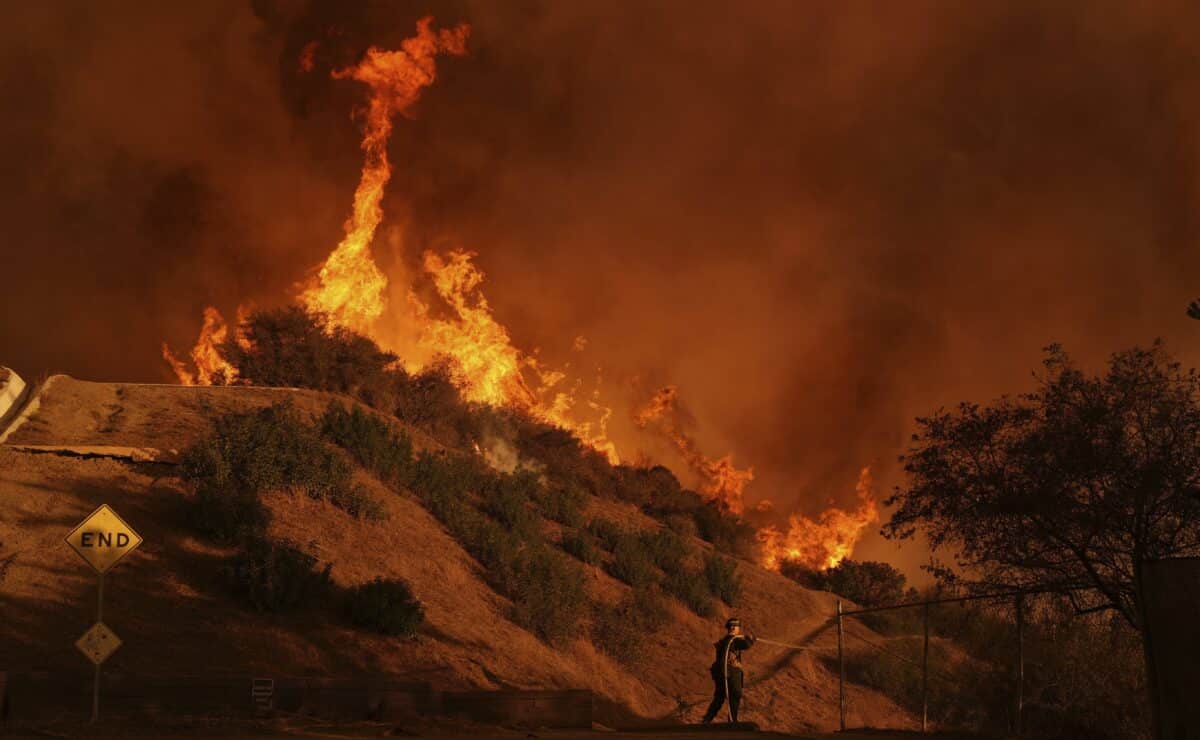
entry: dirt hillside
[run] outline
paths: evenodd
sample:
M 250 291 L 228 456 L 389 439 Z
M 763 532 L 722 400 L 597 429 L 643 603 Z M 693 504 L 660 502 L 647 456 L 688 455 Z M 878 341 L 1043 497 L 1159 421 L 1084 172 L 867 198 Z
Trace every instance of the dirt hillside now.
M 106 582 L 105 620 L 125 641 L 107 665 L 112 671 L 153 675 L 287 675 L 346 676 L 373 673 L 429 682 L 440 688 L 590 688 L 598 695 L 598 712 L 696 721 L 708 702 L 710 646 L 730 610 L 721 605 L 715 618 L 703 620 L 672 600 L 673 620 L 667 627 L 640 640 L 641 661 L 634 671 L 601 653 L 582 636 L 563 649 L 554 649 L 505 618 L 506 601 L 485 584 L 478 565 L 413 496 L 393 492 L 359 472 L 387 509 L 381 522 L 358 521 L 327 503 L 284 493 L 268 494 L 272 534 L 291 538 L 331 565 L 335 582 L 346 587 L 380 576 L 405 578 L 426 607 L 427 622 L 417 640 L 377 637 L 347 628 L 331 611 L 278 616 L 251 612 L 229 599 L 218 571 L 231 553 L 194 537 L 186 525 L 188 492 L 172 474 L 177 453 L 205 434 L 216 416 L 289 399 L 302 411 L 318 414 L 334 396 L 300 389 L 198 388 L 84 382 L 56 375 L 37 393 L 0 448 L 0 670 L 81 671 L 86 665 L 72 643 L 93 623 L 96 583 L 91 571 L 62 538 L 96 506 L 107 502 L 144 537 L 144 545 L 113 570 Z M 746 717 L 767 728 L 785 731 L 836 729 L 837 681 L 825 662 L 836 639 L 828 624 L 835 600 L 747 562 L 738 562 L 745 593 L 736 613 L 760 636 L 813 648 L 805 652 L 761 644 L 748 654 Z M 912 719 L 883 695 L 852 685 L 848 699 L 851 726 L 912 726 Z M 629 504 L 592 498 L 592 511 L 647 528 L 659 525 Z M 596 597 L 614 602 L 627 587 L 597 569 L 588 568 L 589 590 Z M 411 429 L 416 447 L 436 447 L 435 441 Z

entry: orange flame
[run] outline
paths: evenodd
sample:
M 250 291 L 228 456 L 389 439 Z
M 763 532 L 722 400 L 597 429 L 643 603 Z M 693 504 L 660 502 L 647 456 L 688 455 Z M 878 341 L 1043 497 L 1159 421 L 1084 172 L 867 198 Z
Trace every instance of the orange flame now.
M 812 569 L 825 570 L 836 566 L 853 551 L 866 526 L 879 519 L 870 468 L 862 468 L 856 487 L 858 506 L 852 511 L 830 508 L 820 514 L 816 520 L 792 514 L 786 534 L 773 526 L 760 529 L 757 536 L 762 544 L 762 565 L 769 569 L 778 569 L 783 561 L 794 561 Z
M 667 386 L 656 393 L 642 409 L 634 411 L 634 422 L 640 428 L 645 429 L 653 426 L 662 433 L 673 443 L 688 465 L 701 479 L 701 493 L 725 505 L 732 513 L 739 514 L 744 510 L 743 492 L 746 486 L 754 477 L 753 468 L 739 469 L 734 466 L 731 455 L 716 459 L 706 457 L 698 449 L 695 439 L 685 431 L 681 416 L 677 387 Z
M 182 385 L 207 385 L 232 383 L 238 376 L 238 369 L 219 354 L 218 347 L 225 342 L 228 336 L 228 326 L 219 312 L 214 307 L 208 307 L 204 310 L 202 327 L 196 344 L 190 352 L 190 357 L 196 369 L 195 373 L 190 372 L 185 363 L 176 357 L 164 341 L 161 354 L 171 367 Z M 239 321 L 243 310 L 239 307 Z M 238 341 L 244 341 L 239 332 Z
M 388 282 L 371 257 L 370 246 L 383 215 L 381 202 L 391 171 L 387 155 L 387 143 L 392 130 L 392 115 L 404 112 L 416 102 L 422 89 L 435 81 L 435 56 L 440 53 L 465 55 L 469 26 L 461 24 L 452 29 L 432 30 L 432 17 L 424 17 L 417 23 L 417 35 L 402 42 L 400 50 L 388 52 L 371 46 L 358 66 L 332 72 L 336 79 L 350 78 L 365 83 L 371 90 L 368 105 L 361 111 L 365 124 L 361 147 L 365 154 L 365 162 L 354 198 L 352 213 L 345 225 L 345 236 L 320 269 L 319 284 L 303 292 L 302 301 L 310 310 L 327 315 L 333 324 L 369 334 L 375 321 L 384 312 L 384 290 Z
M 548 369 L 535 357 L 526 355 L 514 346 L 506 328 L 496 320 L 480 288 L 485 276 L 472 262 L 473 253 L 455 249 L 444 258 L 432 252 L 425 252 L 423 265 L 440 297 L 451 310 L 452 316 L 444 319 L 431 317 L 429 307 L 410 291 L 409 301 L 420 327 L 417 342 L 426 355 L 451 358 L 456 374 L 455 380 L 467 400 L 498 406 L 510 406 L 518 408 L 547 423 L 567 429 L 615 463 L 620 462 L 615 446 L 607 437 L 607 422 L 612 410 L 601 405 L 595 396 L 586 404 L 597 419 L 581 421 L 571 417 L 577 404 L 574 391 L 555 390 L 567 378 L 565 373 Z M 526 373 L 536 380 L 536 387 L 531 386 Z

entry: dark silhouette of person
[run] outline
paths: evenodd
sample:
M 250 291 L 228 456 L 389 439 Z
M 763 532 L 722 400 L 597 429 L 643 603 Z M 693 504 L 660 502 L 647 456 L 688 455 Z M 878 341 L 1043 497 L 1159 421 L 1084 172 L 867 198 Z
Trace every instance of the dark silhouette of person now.
M 728 697 L 731 721 L 737 722 L 743 687 L 742 652 L 752 647 L 757 639 L 752 635 L 742 635 L 741 620 L 732 617 L 726 623 L 726 635 L 714 643 L 715 659 L 710 668 L 710 674 L 714 682 L 714 693 L 713 698 L 702 720 L 703 723 L 711 723 Z

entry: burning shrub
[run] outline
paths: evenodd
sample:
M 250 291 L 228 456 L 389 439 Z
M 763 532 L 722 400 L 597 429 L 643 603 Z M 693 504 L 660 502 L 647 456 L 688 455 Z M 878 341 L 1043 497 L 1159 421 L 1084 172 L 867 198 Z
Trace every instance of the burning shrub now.
M 381 634 L 413 636 L 425 618 L 422 604 L 413 595 L 407 583 L 398 579 L 384 579 L 377 577 L 373 581 L 354 587 L 347 594 L 346 603 L 348 615 L 352 623 L 359 627 L 375 631 Z
M 644 653 L 642 647 L 648 634 L 660 629 L 669 622 L 670 614 L 667 602 L 656 588 L 635 588 L 614 606 L 599 604 L 593 610 L 591 630 L 592 642 L 601 650 L 621 662 L 628 664 L 636 663 L 638 657 Z
M 231 589 L 259 612 L 279 612 L 300 608 L 314 602 L 327 593 L 330 587 L 330 565 L 326 564 L 323 570 L 316 570 L 316 558 L 298 549 L 289 540 L 275 541 L 255 536 L 247 541 L 244 549 L 224 570 Z
M 529 629 L 548 642 L 557 643 L 575 635 L 588 602 L 583 584 L 583 576 L 578 566 L 547 547 L 539 545 L 526 548 L 515 561 L 515 581 L 510 592 L 513 603 L 513 617 L 515 622 Z
M 733 559 L 716 554 L 705 555 L 704 573 L 711 594 L 720 599 L 730 606 L 734 606 L 741 595 L 742 583 L 741 577 L 737 573 L 736 563 Z
M 561 544 L 565 551 L 588 565 L 598 565 L 601 560 L 601 551 L 597 546 L 595 537 L 586 531 L 579 531 L 575 532 L 563 532 Z
M 349 394 L 376 408 L 392 411 L 401 385 L 408 377 L 397 365 L 398 357 L 380 349 L 372 340 L 337 326 L 327 326 L 323 318 L 296 306 L 275 310 L 254 312 L 239 329 L 245 342 L 231 340 L 222 345 L 221 352 L 239 370 L 241 382 L 270 386 L 303 387 Z
M 406 433 L 394 433 L 390 425 L 356 407 L 350 410 L 340 403 L 332 402 L 321 419 L 321 432 L 328 439 L 349 452 L 358 463 L 387 484 L 409 480 L 413 463 L 412 442 Z
M 664 585 L 666 590 L 696 614 L 703 617 L 712 616 L 715 612 L 707 579 L 703 571 L 694 571 L 687 569 L 681 569 L 673 573 L 668 574 Z

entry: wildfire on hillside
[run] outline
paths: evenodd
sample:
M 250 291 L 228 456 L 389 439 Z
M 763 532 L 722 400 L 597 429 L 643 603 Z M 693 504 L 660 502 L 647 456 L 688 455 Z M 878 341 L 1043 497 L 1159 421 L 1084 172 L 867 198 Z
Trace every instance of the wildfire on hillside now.
M 744 512 L 744 488 L 754 477 L 753 468 L 739 469 L 734 465 L 730 453 L 718 459 L 709 458 L 699 451 L 696 441 L 684 428 L 680 415 L 678 392 L 675 386 L 668 386 L 655 393 L 647 403 L 633 414 L 635 424 L 642 429 L 655 429 L 664 435 L 675 447 L 690 468 L 701 480 L 701 493 L 725 506 L 736 515 Z
M 813 569 L 824 570 L 834 567 L 851 554 L 866 527 L 879 519 L 870 468 L 862 468 L 856 487 L 858 506 L 851 512 L 831 506 L 813 519 L 794 514 L 790 516 L 786 533 L 772 525 L 759 530 L 758 537 L 762 545 L 762 564 L 769 569 L 777 569 L 785 561 L 794 561 Z
M 608 437 L 608 422 L 614 411 L 600 401 L 599 386 L 585 394 L 582 383 L 515 346 L 506 327 L 498 321 L 481 289 L 485 277 L 468 250 L 456 249 L 444 254 L 425 251 L 420 267 L 442 304 L 435 309 L 408 284 L 402 301 L 388 305 L 388 277 L 375 263 L 370 246 L 383 219 L 382 199 L 392 172 L 386 149 L 395 114 L 405 114 L 436 77 L 436 55 L 464 56 L 470 29 L 466 24 L 435 31 L 428 16 L 418 22 L 416 35 L 404 41 L 396 52 L 370 47 L 360 64 L 331 72 L 335 79 L 353 79 L 369 87 L 367 106 L 357 112 L 363 126 L 364 163 L 343 237 L 298 299 L 306 308 L 327 318 L 331 325 L 362 333 L 402 357 L 410 373 L 448 357 L 458 387 L 467 401 L 520 409 L 538 419 L 570 431 L 615 464 L 620 461 L 616 445 Z M 833 567 L 851 552 L 864 527 L 877 517 L 866 469 L 859 483 L 859 506 L 853 513 L 830 508 L 814 521 L 793 515 L 786 534 L 771 526 L 761 530 L 764 567 L 777 568 L 784 559 L 800 560 L 816 568 Z M 667 385 L 631 415 L 637 428 L 665 435 L 698 479 L 700 493 L 738 515 L 745 511 L 744 489 L 754 478 L 753 468 L 736 468 L 729 454 L 714 459 L 704 455 L 681 419 L 677 388 Z M 222 357 L 218 347 L 228 339 L 230 328 L 216 308 L 208 307 L 196 346 L 189 353 L 194 372 L 164 344 L 162 354 L 181 383 L 192 386 L 234 382 L 239 370 Z M 298 64 L 303 73 L 312 72 L 314 44 L 305 47 Z M 578 352 L 586 346 L 586 339 L 576 336 L 571 343 Z M 237 327 L 245 320 L 240 309 Z M 245 341 L 238 330 L 234 341 Z

